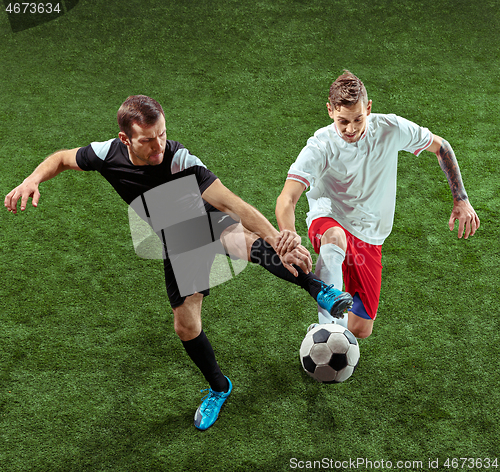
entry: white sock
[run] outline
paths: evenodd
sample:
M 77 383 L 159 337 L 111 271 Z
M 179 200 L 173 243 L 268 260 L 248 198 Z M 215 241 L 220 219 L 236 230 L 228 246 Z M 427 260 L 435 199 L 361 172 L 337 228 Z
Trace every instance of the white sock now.
M 329 243 L 321 246 L 319 257 L 316 264 L 315 275 L 328 285 L 332 285 L 339 290 L 343 290 L 342 264 L 345 258 L 345 252 L 341 248 L 334 244 Z M 338 319 L 334 318 L 325 310 L 318 306 L 318 319 L 320 324 L 329 323 L 337 323 L 347 328 L 347 313 L 345 313 L 343 319 Z

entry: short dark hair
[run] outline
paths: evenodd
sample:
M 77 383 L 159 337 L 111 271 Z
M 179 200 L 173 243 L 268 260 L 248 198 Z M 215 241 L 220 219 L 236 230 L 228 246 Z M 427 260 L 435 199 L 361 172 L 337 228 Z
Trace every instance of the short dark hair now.
M 366 107 L 368 103 L 367 91 L 362 81 L 348 70 L 344 70 L 344 73 L 337 78 L 330 87 L 329 96 L 329 102 L 337 110 L 342 106 L 352 106 L 361 101 Z
M 141 126 L 152 126 L 157 122 L 161 115 L 165 116 L 164 112 L 161 106 L 156 100 L 144 95 L 134 95 L 128 97 L 120 107 L 117 114 L 117 119 L 120 130 L 126 134 L 129 139 L 132 139 L 132 126 L 135 122 Z

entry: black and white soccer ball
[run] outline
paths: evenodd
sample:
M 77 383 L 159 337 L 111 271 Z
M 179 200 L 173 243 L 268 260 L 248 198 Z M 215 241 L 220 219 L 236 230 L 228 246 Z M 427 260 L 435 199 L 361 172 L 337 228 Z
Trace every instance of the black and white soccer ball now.
M 301 363 L 306 373 L 316 380 L 322 383 L 339 383 L 348 379 L 353 373 L 358 364 L 360 355 L 359 346 L 355 337 L 348 329 L 336 324 L 319 324 L 308 332 L 302 342 L 300 349 L 300 357 Z

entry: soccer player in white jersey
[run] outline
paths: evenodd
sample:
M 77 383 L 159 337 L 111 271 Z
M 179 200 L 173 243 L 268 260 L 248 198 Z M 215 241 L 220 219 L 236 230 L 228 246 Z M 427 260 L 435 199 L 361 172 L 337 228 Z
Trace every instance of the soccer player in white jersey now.
M 474 235 L 480 224 L 479 218 L 469 202 L 454 152 L 447 141 L 414 123 L 396 115 L 372 113 L 372 103 L 362 82 L 348 70 L 331 85 L 327 107 L 332 124 L 320 129 L 310 138 L 289 170 L 284 187 L 277 201 L 276 214 L 281 233 L 278 253 L 300 243 L 300 238 L 295 231 L 295 207 L 302 193 L 308 188 L 307 196 L 310 210 L 307 215 L 308 234 L 318 258 L 316 273 L 325 283 L 332 284 L 340 290 L 345 282 L 345 290 L 353 296 L 353 307 L 340 319 L 335 319 L 318 306 L 318 323 L 336 322 L 344 325 L 359 338 L 366 338 L 371 334 L 379 302 L 382 269 L 381 248 L 384 241 L 391 232 L 395 208 L 397 161 L 399 151 L 404 150 L 417 156 L 424 150 L 435 153 L 448 181 L 453 197 L 453 207 L 448 227 L 453 231 L 455 222 L 459 220 L 458 237 Z

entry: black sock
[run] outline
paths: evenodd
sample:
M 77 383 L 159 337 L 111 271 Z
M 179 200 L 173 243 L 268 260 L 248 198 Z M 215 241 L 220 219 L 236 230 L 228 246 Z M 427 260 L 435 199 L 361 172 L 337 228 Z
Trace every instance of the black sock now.
M 312 273 L 306 274 L 296 265 L 292 266 L 298 271 L 298 276 L 296 277 L 288 271 L 282 263 L 278 255 L 269 243 L 265 242 L 261 237 L 254 242 L 251 251 L 251 262 L 255 263 L 260 265 L 270 272 L 278 277 L 293 283 L 302 287 L 316 300 L 319 293 L 321 291 L 322 285 L 318 278 Z
M 226 378 L 223 374 L 216 360 L 214 352 L 209 340 L 202 329 L 200 335 L 193 339 L 188 341 L 182 341 L 183 346 L 190 357 L 203 374 L 212 389 L 217 392 L 227 392 L 229 388 L 229 384 Z

